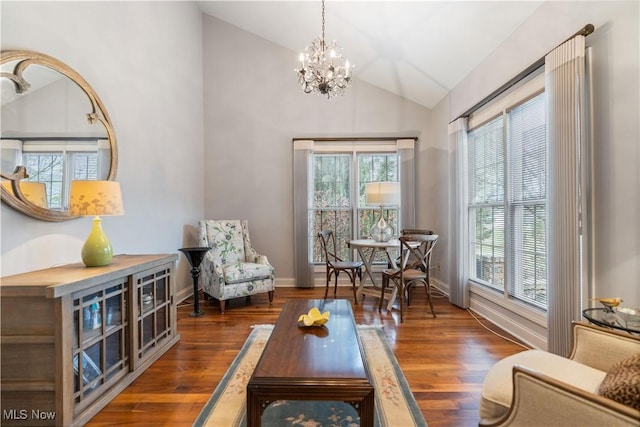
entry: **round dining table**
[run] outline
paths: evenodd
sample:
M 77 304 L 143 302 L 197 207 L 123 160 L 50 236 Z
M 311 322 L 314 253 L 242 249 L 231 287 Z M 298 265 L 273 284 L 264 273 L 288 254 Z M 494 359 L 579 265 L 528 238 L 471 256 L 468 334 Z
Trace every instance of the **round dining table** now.
M 400 249 L 400 241 L 397 239 L 392 239 L 386 242 L 379 242 L 372 239 L 357 239 L 348 241 L 347 245 L 351 249 L 356 249 L 359 257 L 362 261 L 365 269 L 365 273 L 362 278 L 356 292 L 357 296 L 366 295 L 374 296 L 380 298 L 388 299 L 387 310 L 391 310 L 393 304 L 397 295 L 397 288 L 393 286 L 391 291 L 382 296 L 381 286 L 375 276 L 372 267 L 376 253 L 380 252 L 384 252 L 388 261 L 393 268 L 397 268 L 395 252 Z M 371 279 L 372 286 L 366 288 L 365 284 L 367 276 Z

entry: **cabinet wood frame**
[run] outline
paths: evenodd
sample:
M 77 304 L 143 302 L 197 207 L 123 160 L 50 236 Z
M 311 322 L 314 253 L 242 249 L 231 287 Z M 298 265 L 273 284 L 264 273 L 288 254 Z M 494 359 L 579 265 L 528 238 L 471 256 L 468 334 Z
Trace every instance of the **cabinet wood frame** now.
M 177 329 L 177 313 L 175 301 L 175 266 L 177 254 L 156 255 L 117 255 L 109 266 L 88 268 L 79 263 L 10 276 L 3 277 L 0 282 L 1 326 L 0 340 L 2 359 L 1 397 L 3 410 L 15 409 L 13 420 L 3 416 L 2 425 L 31 425 L 35 422 L 30 417 L 33 410 L 55 411 L 55 419 L 44 422 L 38 420 L 37 425 L 75 426 L 84 424 L 132 382 L 180 339 Z M 105 290 L 120 279 L 127 287 L 126 313 L 121 313 L 122 331 L 128 340 L 128 369 L 121 377 L 101 385 L 92 393 L 97 397 L 82 406 L 74 402 L 74 378 L 73 357 L 74 335 L 74 296 L 93 291 Z M 138 348 L 134 336 L 139 335 L 137 318 L 138 314 L 136 278 L 158 272 L 166 270 L 166 288 L 164 306 L 169 310 L 166 337 L 160 341 L 141 358 L 137 358 Z M 97 342 L 107 339 L 106 326 Z M 20 410 L 26 410 L 27 419 L 19 419 Z

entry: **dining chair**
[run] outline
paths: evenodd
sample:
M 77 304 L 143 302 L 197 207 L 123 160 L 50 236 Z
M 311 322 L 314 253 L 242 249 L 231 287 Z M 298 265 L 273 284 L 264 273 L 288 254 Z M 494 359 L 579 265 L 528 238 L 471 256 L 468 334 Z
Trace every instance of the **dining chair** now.
M 326 267 L 326 285 L 324 299 L 326 299 L 328 294 L 329 284 L 332 274 L 335 278 L 334 293 L 334 299 L 337 291 L 338 276 L 340 272 L 344 272 L 349 276 L 352 286 L 355 304 L 357 305 L 356 276 L 362 281 L 362 269 L 363 263 L 360 261 L 343 261 L 337 254 L 335 234 L 329 230 L 322 230 L 317 235 L 320 241 L 323 255 Z
M 425 280 L 421 281 L 416 280 L 409 283 L 406 289 L 407 302 L 407 306 L 411 306 L 411 301 L 412 295 L 411 290 L 414 285 L 420 283 L 424 284 L 426 296 L 431 308 L 432 314 L 436 317 L 434 312 L 432 303 L 430 275 L 431 265 L 431 258 L 434 247 L 438 239 L 438 235 L 431 233 L 432 238 L 427 240 L 419 249 L 416 254 L 420 253 L 424 255 L 421 260 L 413 265 L 414 268 L 417 268 L 424 272 L 426 276 Z
M 411 235 L 415 234 L 422 235 L 432 235 L 434 234 L 433 230 L 425 229 L 401 229 L 401 235 Z M 420 260 L 414 258 L 409 264 L 422 269 L 422 264 Z M 396 260 L 396 264 L 399 265 L 402 263 L 399 255 Z M 393 268 L 390 264 L 388 268 Z
M 434 234 L 429 234 L 407 233 L 399 237 L 400 245 L 400 262 L 398 267 L 384 270 L 382 274 L 383 278 L 381 292 L 381 296 L 383 296 L 386 288 L 391 280 L 397 288 L 397 294 L 399 299 L 400 313 L 400 321 L 403 322 L 404 318 L 404 300 L 406 295 L 408 307 L 410 304 L 410 292 L 413 285 L 422 283 L 425 287 L 427 300 L 430 306 L 431 312 L 434 318 L 436 317 L 432 302 L 429 278 L 430 260 L 433 249 L 438 239 L 438 235 Z M 379 305 L 379 312 L 382 307 L 382 297 Z
M 433 230 L 423 229 L 401 229 L 401 235 L 410 235 L 414 234 L 423 235 L 430 235 L 434 234 Z M 402 256 L 398 255 L 393 262 L 395 262 L 395 265 L 392 264 L 391 258 L 388 263 L 388 269 L 392 269 L 397 266 L 401 264 L 401 257 Z M 420 268 L 422 268 L 422 264 L 421 260 L 417 259 L 412 259 L 408 264 L 408 265 Z M 385 278 L 383 275 L 382 279 L 384 282 Z

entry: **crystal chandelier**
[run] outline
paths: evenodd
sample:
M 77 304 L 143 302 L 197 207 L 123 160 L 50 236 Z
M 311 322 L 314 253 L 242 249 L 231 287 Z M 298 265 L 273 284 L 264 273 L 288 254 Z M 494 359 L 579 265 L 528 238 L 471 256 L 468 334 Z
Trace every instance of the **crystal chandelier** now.
M 348 61 L 343 59 L 339 48 L 334 41 L 329 44 L 325 43 L 325 13 L 324 0 L 322 0 L 322 35 L 315 38 L 310 44 L 306 46 L 304 52 L 299 55 L 300 68 L 294 70 L 298 75 L 298 81 L 301 85 L 305 93 L 315 92 L 317 94 L 325 95 L 329 98 L 339 95 L 343 95 L 345 89 L 351 85 L 351 75 L 353 66 Z

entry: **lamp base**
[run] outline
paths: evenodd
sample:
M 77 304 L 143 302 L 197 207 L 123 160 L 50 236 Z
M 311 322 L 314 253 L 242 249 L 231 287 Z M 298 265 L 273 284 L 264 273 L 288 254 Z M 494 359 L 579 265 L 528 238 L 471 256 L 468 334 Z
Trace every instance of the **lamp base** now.
M 185 256 L 192 267 L 191 272 L 193 283 L 194 309 L 190 314 L 191 317 L 196 317 L 204 315 L 205 313 L 199 309 L 199 293 L 198 280 L 200 273 L 200 269 L 199 267 L 205 255 L 209 251 L 209 247 L 188 247 L 179 249 Z
M 101 224 L 101 218 L 96 216 L 93 220 L 93 227 L 87 239 L 82 248 L 81 253 L 83 263 L 88 267 L 96 267 L 109 265 L 113 256 L 113 250 L 109 240 L 103 230 Z
M 372 227 L 370 231 L 370 235 L 373 240 L 377 242 L 385 242 L 389 241 L 392 237 L 394 232 L 393 228 L 386 222 L 382 213 L 382 207 L 379 221 Z

